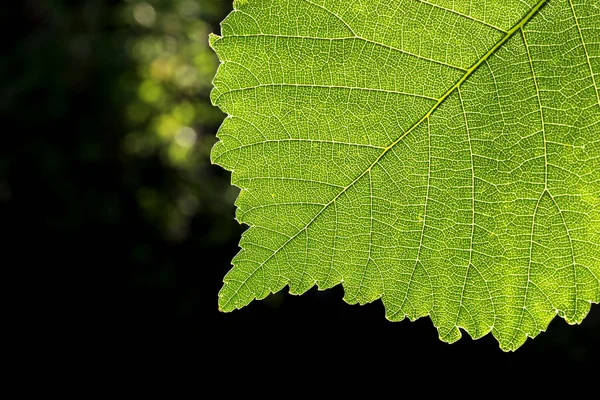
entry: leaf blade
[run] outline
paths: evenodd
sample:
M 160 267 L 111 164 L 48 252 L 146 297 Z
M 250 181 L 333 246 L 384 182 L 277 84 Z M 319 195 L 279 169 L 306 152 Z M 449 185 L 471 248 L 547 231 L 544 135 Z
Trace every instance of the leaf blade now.
M 375 40 L 343 37 L 360 31 L 333 12 L 318 15 L 331 21 L 321 30 L 343 41 L 352 40 L 350 50 L 334 46 L 334 38 L 317 39 L 287 25 L 287 36 L 269 34 L 273 44 L 266 53 L 254 58 L 226 40 L 251 40 L 249 48 L 260 52 L 267 38 L 258 22 L 252 35 L 237 33 L 233 23 L 227 23 L 229 36 L 212 42 L 223 64 L 215 78 L 214 102 L 230 115 L 223 125 L 211 157 L 213 161 L 233 171 L 232 182 L 242 189 L 238 202 L 238 220 L 251 225 L 242 238 L 240 251 L 219 295 L 221 308 L 227 312 L 289 285 L 291 293 L 303 293 L 315 284 L 324 289 L 343 282 L 347 302 L 363 304 L 382 297 L 388 319 L 418 318 L 430 314 L 443 340 L 452 342 L 460 338 L 459 326 L 476 338 L 492 331 L 504 349 L 515 350 L 529 337 L 545 329 L 555 313 L 564 309 L 566 319 L 578 322 L 588 313 L 590 301 L 598 302 L 598 208 L 595 204 L 599 180 L 591 175 L 598 163 L 596 153 L 584 153 L 586 160 L 572 181 L 591 176 L 583 187 L 589 198 L 587 203 L 561 208 L 563 187 L 548 189 L 549 170 L 563 154 L 551 148 L 557 141 L 546 138 L 545 103 L 561 105 L 540 89 L 553 77 L 542 72 L 539 83 L 534 69 L 545 63 L 544 42 L 533 28 L 531 50 L 524 28 L 547 2 L 539 0 L 504 36 L 486 51 L 474 49 L 479 58 L 459 76 L 460 68 L 424 55 L 425 61 L 451 72 L 437 82 L 438 89 L 411 81 L 398 90 L 398 73 L 385 75 L 378 86 L 363 79 L 355 68 L 367 54 L 381 61 L 384 54 L 398 67 L 414 66 L 417 57 L 387 45 L 387 53 L 377 53 L 383 45 Z M 588 47 L 572 2 L 549 1 L 548 9 L 560 13 L 570 9 L 584 50 L 593 90 L 596 81 Z M 561 244 L 554 254 L 537 225 L 554 232 Z M 497 141 L 505 136 L 515 153 L 509 155 Z M 330 66 L 332 53 L 352 62 Z M 593 130 L 600 119 L 592 112 L 585 120 Z M 287 53 L 285 62 L 269 64 L 267 54 L 277 58 Z M 244 18 L 263 3 L 249 1 Z M 306 41 L 306 48 L 290 46 L 288 39 Z M 591 226 L 584 235 L 571 237 L 583 225 Z M 524 78 L 525 85 L 518 86 L 508 75 Z M 560 289 L 558 283 L 573 280 L 571 289 Z M 381 111 L 371 112 L 369 104 L 383 104 Z M 512 92 L 519 93 L 516 101 L 507 99 Z M 348 78 L 355 78 L 359 84 L 347 85 Z M 573 121 L 578 130 L 585 129 L 580 121 Z M 476 100 L 490 98 L 482 107 Z M 519 107 L 529 112 L 519 117 Z M 572 276 L 565 272 L 571 262 Z M 307 0 L 284 4 L 306 4 Z M 520 59 L 515 65 L 505 60 Z M 562 295 L 549 295 L 554 289 Z

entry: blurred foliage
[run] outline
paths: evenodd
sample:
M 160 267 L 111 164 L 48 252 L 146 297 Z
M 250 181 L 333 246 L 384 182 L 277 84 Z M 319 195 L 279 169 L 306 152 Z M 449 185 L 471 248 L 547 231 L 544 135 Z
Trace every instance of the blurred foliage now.
M 123 151 L 129 155 L 141 158 L 158 156 L 164 165 L 175 170 L 179 178 L 166 192 L 150 186 L 139 187 L 136 191 L 138 202 L 147 217 L 158 222 L 170 240 L 182 240 L 188 235 L 190 218 L 197 214 L 201 208 L 210 208 L 212 212 L 224 212 L 214 207 L 224 203 L 217 193 L 226 193 L 225 203 L 232 203 L 236 195 L 235 189 L 220 185 L 221 181 L 210 179 L 211 173 L 207 170 L 210 150 L 215 141 L 214 132 L 224 117 L 217 108 L 211 106 L 209 99 L 212 78 L 218 65 L 218 60 L 208 45 L 208 35 L 213 28 L 203 20 L 218 13 L 217 4 L 198 0 L 153 0 L 143 1 L 129 0 L 120 11 L 119 17 L 134 32 L 124 43 L 127 54 L 138 64 L 137 68 L 120 76 L 120 87 L 130 94 L 131 100 L 125 108 L 129 131 L 123 139 Z M 224 240 L 229 233 L 216 231 L 210 237 L 216 240 Z
M 109 285 L 123 285 L 124 295 L 136 297 L 137 306 L 123 300 L 120 306 L 138 307 L 136 313 L 164 311 L 167 315 L 196 312 L 198 303 L 215 312 L 218 287 L 237 248 L 241 227 L 233 220 L 236 191 L 229 183 L 229 174 L 210 164 L 209 153 L 224 114 L 210 104 L 209 95 L 218 60 L 208 45 L 208 33 L 219 32 L 219 23 L 232 8 L 231 0 L 24 0 L 18 4 L 18 13 L 0 12 L 2 25 L 12 27 L 0 65 L 0 108 L 6 142 L 0 149 L 0 217 L 16 244 L 30 243 L 35 251 L 18 252 L 23 264 L 76 266 L 77 274 L 95 274 Z M 55 277 L 65 270 L 45 269 Z M 85 292 L 86 279 L 74 288 Z M 199 289 L 204 282 L 211 282 L 208 290 Z M 80 275 L 64 274 L 65 281 Z M 13 19 L 24 20 L 23 24 L 10 24 Z M 138 293 L 126 288 L 133 283 Z

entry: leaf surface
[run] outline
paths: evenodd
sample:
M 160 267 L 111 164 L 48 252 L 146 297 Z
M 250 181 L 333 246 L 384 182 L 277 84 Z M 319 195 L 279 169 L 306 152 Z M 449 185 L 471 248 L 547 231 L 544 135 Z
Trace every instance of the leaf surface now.
M 211 36 L 211 43 L 221 62 L 210 98 L 227 114 L 211 156 L 213 162 L 232 172 L 232 183 L 241 189 L 237 202 L 236 220 L 249 225 L 219 296 L 219 308 L 228 312 L 289 286 L 290 293 L 301 294 L 317 284 L 320 290 L 343 284 L 346 302 L 363 304 L 382 299 L 389 321 L 430 316 L 442 340 L 452 343 L 461 337 L 460 327 L 475 339 L 492 332 L 504 350 L 514 350 L 546 328 L 557 313 L 571 323 L 580 323 L 600 297 L 600 5 L 597 0 L 513 0 L 501 1 L 409 0 L 388 1 L 302 0 L 247 0 L 234 3 L 234 10 L 222 23 L 222 36 Z

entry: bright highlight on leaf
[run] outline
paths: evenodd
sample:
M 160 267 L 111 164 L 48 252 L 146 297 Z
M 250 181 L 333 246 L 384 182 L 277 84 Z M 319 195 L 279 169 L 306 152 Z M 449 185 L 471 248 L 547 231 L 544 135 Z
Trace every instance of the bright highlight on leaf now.
M 415 0 L 248 0 L 235 2 L 236 9 L 222 22 L 222 37 L 212 36 L 210 42 L 222 63 L 214 80 L 213 103 L 227 113 L 211 160 L 232 172 L 232 183 L 241 188 L 237 203 L 237 221 L 249 225 L 219 296 L 219 308 L 228 312 L 289 286 L 290 293 L 301 294 L 316 285 L 323 290 L 342 283 L 346 302 L 364 304 L 381 298 L 390 321 L 430 316 L 442 340 L 452 343 L 461 337 L 460 327 L 475 339 L 492 332 L 504 350 L 514 350 L 545 329 L 557 313 L 571 323 L 580 323 L 600 297 L 600 5 L 597 0 L 509 0 L 497 1 Z

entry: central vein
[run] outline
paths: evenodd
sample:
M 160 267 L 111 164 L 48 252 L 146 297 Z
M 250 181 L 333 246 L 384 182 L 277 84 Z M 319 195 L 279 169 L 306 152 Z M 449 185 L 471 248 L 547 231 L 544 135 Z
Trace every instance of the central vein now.
M 528 22 L 547 1 L 548 0 L 540 0 L 530 11 L 527 15 L 520 20 L 514 27 L 509 30 L 503 38 L 486 53 L 472 66 L 464 74 L 456 83 L 441 96 L 428 112 L 409 129 L 382 151 L 378 158 L 369 166 L 370 167 L 346 188 L 348 188 L 358 181 L 378 163 L 388 151 L 401 141 L 424 121 L 429 118 L 436 109 L 463 83 L 472 75 L 474 71 L 494 53 Z
M 342 189 L 330 202 L 326 204 L 323 208 L 314 218 L 309 221 L 304 230 L 321 214 L 333 203 L 366 174 L 370 172 L 388 152 L 421 124 L 430 117 L 435 110 L 463 83 L 493 54 L 513 36 L 517 32 L 521 30 L 524 26 L 538 11 L 548 0 L 540 0 L 521 20 L 506 33 L 500 41 L 499 41 L 474 64 L 469 68 L 459 80 L 440 97 L 427 113 L 397 139 L 384 149 L 378 157 L 373 162 L 369 167 L 347 186 Z

